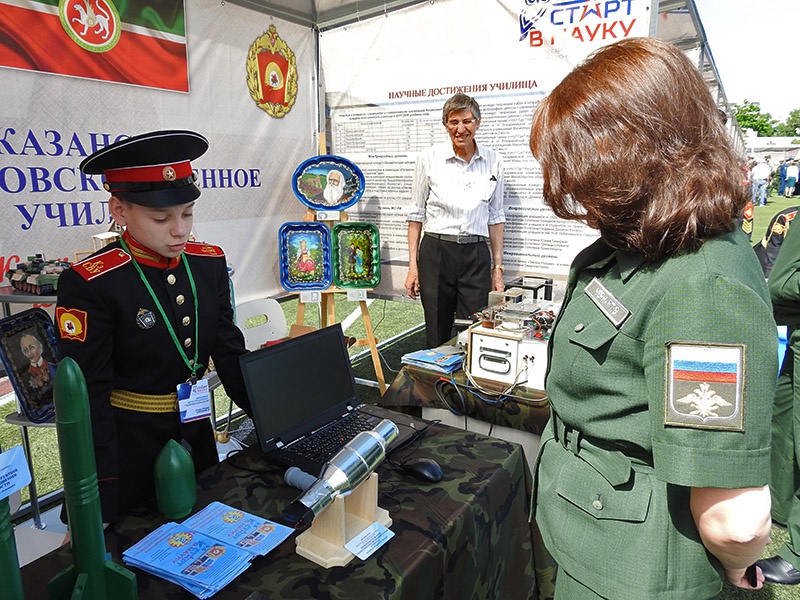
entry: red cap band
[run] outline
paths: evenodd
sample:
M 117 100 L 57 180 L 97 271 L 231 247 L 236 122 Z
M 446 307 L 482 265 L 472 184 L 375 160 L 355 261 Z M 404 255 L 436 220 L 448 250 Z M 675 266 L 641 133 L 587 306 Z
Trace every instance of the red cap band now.
M 114 183 L 153 182 L 168 181 L 173 181 L 186 178 L 192 176 L 192 168 L 189 161 L 184 161 L 179 163 L 163 165 L 114 169 L 105 170 L 104 177 L 107 182 Z

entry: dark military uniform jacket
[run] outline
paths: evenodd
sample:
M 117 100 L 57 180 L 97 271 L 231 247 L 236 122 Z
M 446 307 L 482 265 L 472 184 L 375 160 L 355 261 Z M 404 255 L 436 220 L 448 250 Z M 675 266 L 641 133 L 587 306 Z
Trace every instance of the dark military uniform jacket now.
M 690 487 L 744 488 L 765 486 L 769 479 L 770 419 L 777 367 L 777 336 L 769 297 L 759 263 L 744 236 L 738 231 L 707 241 L 698 251 L 669 258 L 654 266 L 643 265 L 636 256 L 612 250 L 600 239 L 581 253 L 572 264 L 565 299 L 552 334 L 546 388 L 554 416 L 543 437 L 536 472 L 536 516 L 545 544 L 561 568 L 603 598 L 663 600 L 713 598 L 722 590 L 722 566 L 704 548 L 689 507 Z
M 214 435 L 208 419 L 181 424 L 177 409 L 169 412 L 144 412 L 111 406 L 110 399 L 113 390 L 157 397 L 175 393 L 177 385 L 191 379 L 191 370 L 182 357 L 158 309 L 129 256 L 117 242 L 102 249 L 60 275 L 56 319 L 60 335 L 59 346 L 60 357 L 72 357 L 82 369 L 88 388 L 103 519 L 107 522 L 154 495 L 153 464 L 159 452 L 170 438 L 189 445 L 197 471 L 218 462 Z M 221 248 L 204 244 L 188 243 L 183 256 L 168 260 L 140 246 L 125 234 L 127 244 L 159 301 L 189 359 L 199 346 L 200 378 L 211 359 L 229 396 L 249 413 L 249 408 L 238 359 L 246 351 L 242 334 L 233 321 L 227 265 Z M 183 258 L 189 261 L 198 303 L 197 330 L 195 320 L 195 296 Z

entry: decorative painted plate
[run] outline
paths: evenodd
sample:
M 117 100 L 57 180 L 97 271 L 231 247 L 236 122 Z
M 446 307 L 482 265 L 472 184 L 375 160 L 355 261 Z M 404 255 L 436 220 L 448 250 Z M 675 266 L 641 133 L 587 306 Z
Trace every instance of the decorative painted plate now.
M 304 160 L 295 170 L 292 180 L 293 191 L 299 200 L 308 207 L 314 210 L 331 211 L 341 211 L 353 206 L 363 195 L 365 187 L 365 179 L 360 169 L 352 162 L 342 157 L 334 155 L 321 155 Z
M 378 228 L 373 224 L 364 222 L 342 222 L 334 224 L 332 232 L 333 244 L 333 277 L 335 286 L 343 288 L 374 288 L 379 284 L 381 276 L 380 267 L 380 244 Z
M 283 288 L 290 291 L 324 290 L 330 287 L 332 282 L 331 265 L 330 231 L 325 224 L 317 222 L 286 222 L 279 228 L 280 281 Z
M 21 411 L 27 419 L 34 423 L 41 423 L 51 420 L 55 414 L 53 394 L 53 388 L 58 358 L 55 328 L 47 312 L 39 308 L 32 308 L 4 318 L 0 322 L 0 358 L 18 399 Z

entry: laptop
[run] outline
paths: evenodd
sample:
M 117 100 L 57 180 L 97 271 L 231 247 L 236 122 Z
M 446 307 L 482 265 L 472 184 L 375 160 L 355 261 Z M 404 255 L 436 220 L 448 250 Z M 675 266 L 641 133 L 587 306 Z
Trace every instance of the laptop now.
M 363 404 L 359 399 L 346 342 L 340 325 L 336 324 L 242 355 L 239 359 L 253 415 L 253 420 L 262 453 L 267 460 L 284 467 L 294 466 L 316 477 L 322 473 L 325 463 L 361 431 L 371 429 L 384 418 L 392 420 L 398 426 L 399 434 L 388 449 L 389 453 L 406 445 L 429 426 L 427 421 L 372 405 Z

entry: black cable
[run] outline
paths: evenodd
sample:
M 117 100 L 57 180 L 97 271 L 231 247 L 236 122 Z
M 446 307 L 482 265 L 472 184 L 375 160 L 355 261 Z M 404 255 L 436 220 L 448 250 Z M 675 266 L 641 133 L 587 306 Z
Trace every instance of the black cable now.
M 457 416 L 464 415 L 465 417 L 467 413 L 466 406 L 466 401 L 454 381 L 441 377 L 434 383 L 434 389 L 440 401 L 449 409 L 451 413 Z M 446 391 L 451 388 L 455 392 L 460 403 L 460 408 L 454 408 L 447 396 Z M 445 386 L 451 386 L 449 388 Z

